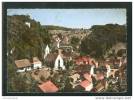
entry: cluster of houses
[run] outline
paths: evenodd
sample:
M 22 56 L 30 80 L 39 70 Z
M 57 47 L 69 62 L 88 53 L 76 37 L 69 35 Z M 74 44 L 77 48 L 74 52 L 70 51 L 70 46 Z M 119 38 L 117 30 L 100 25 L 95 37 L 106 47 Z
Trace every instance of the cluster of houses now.
M 74 90 L 79 87 L 82 88 L 83 88 L 84 91 L 96 92 L 100 92 L 107 89 L 108 87 L 108 83 L 107 79 L 108 79 L 111 77 L 115 79 L 116 80 L 111 82 L 113 82 L 117 81 L 120 77 L 119 75 L 116 75 L 117 72 L 122 74 L 123 73 L 124 73 L 124 69 L 122 69 L 122 66 L 126 64 L 127 62 L 125 58 L 123 61 L 121 57 L 119 60 L 114 61 L 114 66 L 116 65 L 117 67 L 110 67 L 113 65 L 113 61 L 107 59 L 103 62 L 100 62 L 104 64 L 101 64 L 88 56 L 75 56 L 73 59 L 72 56 L 73 51 L 72 47 L 68 46 L 60 46 L 60 42 L 61 42 L 60 38 L 56 38 L 56 46 L 57 52 L 51 52 L 51 51 L 48 45 L 47 45 L 45 49 L 44 60 L 46 66 L 50 67 L 54 70 L 56 71 L 59 70 L 64 70 L 68 69 L 65 67 L 67 67 L 65 63 L 68 61 L 73 61 L 74 65 L 72 66 L 76 66 L 73 70 L 72 68 L 71 74 L 68 75 L 71 81 L 69 81 L 69 82 Z M 15 63 L 17 68 L 17 72 L 22 72 L 34 70 L 43 68 L 43 64 L 39 59 L 38 57 L 33 57 L 32 61 L 31 61 L 28 59 L 15 60 Z M 59 87 L 50 80 L 38 85 L 38 87 L 44 92 L 55 92 L 59 91 Z M 70 52 L 66 52 L 62 49 L 65 47 L 70 48 Z M 123 72 L 121 72 L 122 70 Z
M 112 83 L 113 84 L 117 83 L 119 80 L 120 76 L 116 76 L 116 72 L 119 73 L 120 73 L 120 69 L 124 63 L 120 59 L 120 63 L 119 61 L 118 66 L 120 68 L 111 68 L 110 63 L 109 65 L 108 60 L 105 64 L 104 68 L 100 67 L 100 66 L 97 61 L 94 61 L 96 60 L 89 58 L 91 57 L 79 57 L 78 61 L 76 60 L 75 64 L 77 65 L 77 67 L 71 71 L 69 75 L 68 76 L 70 80 L 67 84 L 71 84 L 72 88 L 72 90 L 76 90 L 77 88 L 77 92 L 80 91 L 95 92 L 99 92 L 97 93 L 105 91 L 108 87 L 109 82 L 111 81 Z M 42 91 L 46 93 L 47 92 L 55 92 L 60 91 L 58 85 L 54 84 L 55 83 L 51 80 L 49 80 L 39 85 L 39 87 Z M 77 63 L 80 60 L 81 63 Z M 88 59 L 83 59 L 83 58 L 87 58 Z M 110 80 L 110 79 L 114 79 L 115 80 Z M 110 81 L 108 81 L 109 79 Z
M 120 69 L 124 62 L 120 60 L 120 62 L 118 62 L 118 67 L 120 68 L 111 68 L 110 63 L 111 65 L 111 63 L 107 61 L 105 62 L 105 66 L 101 67 L 100 66 L 98 62 L 93 59 L 92 59 L 88 56 L 80 56 L 76 58 L 74 63 L 77 67 L 76 68 L 72 70 L 71 74 L 68 76 L 70 79 L 69 83 L 67 83 L 72 85 L 72 89 L 74 89 L 74 90 L 79 87 L 84 91 L 93 92 L 101 92 L 107 89 L 108 87 L 108 83 L 107 79 L 108 79 L 111 77 L 115 79 L 116 80 L 112 81 L 113 83 L 119 79 L 119 76 L 115 76 L 115 73 Z M 29 71 L 33 69 L 38 69 L 42 68 L 42 64 L 40 60 L 36 57 L 33 57 L 33 62 L 31 63 L 28 59 L 16 60 L 15 63 L 18 69 L 17 72 L 20 72 Z M 37 86 L 45 93 L 50 92 L 58 92 L 60 87 L 59 87 L 51 80 L 49 80 L 42 83 Z M 60 52 L 63 50 L 59 49 L 58 50 L 58 54 L 55 54 L 55 62 L 53 63 L 54 68 L 52 69 L 57 70 L 59 70 L 59 66 L 62 70 L 66 70 L 66 66 L 64 65 L 63 54 Z M 46 48 L 45 59 L 52 55 L 49 51 L 48 46 Z M 116 63 L 117 65 L 117 62 Z
M 55 70 L 59 70 L 57 69 L 62 68 L 63 70 L 67 69 L 65 67 L 64 60 L 62 59 L 66 59 L 71 60 L 72 59 L 70 53 L 74 51 L 73 50 L 71 46 L 60 46 L 60 42 L 61 42 L 60 38 L 56 38 L 56 50 L 59 52 L 51 52 L 51 51 L 48 45 L 47 45 L 45 49 L 44 60 L 46 65 L 54 67 Z M 39 57 L 33 57 L 32 61 L 31 61 L 28 59 L 15 60 L 15 63 L 17 67 L 17 72 L 21 72 L 30 71 L 33 69 L 39 69 L 43 67 L 42 64 L 42 62 L 37 58 Z M 64 52 L 63 54 L 63 48 L 68 48 L 72 51 L 70 52 Z

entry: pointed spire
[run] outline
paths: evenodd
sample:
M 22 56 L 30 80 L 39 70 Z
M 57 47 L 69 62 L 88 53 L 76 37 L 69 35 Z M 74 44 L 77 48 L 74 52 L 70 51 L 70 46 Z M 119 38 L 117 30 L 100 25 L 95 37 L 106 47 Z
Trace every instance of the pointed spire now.
M 57 48 L 61 47 L 60 46 L 61 39 L 59 37 L 56 39 L 57 43 Z
M 45 49 L 45 53 L 44 58 L 44 60 L 49 53 L 50 53 L 50 49 L 48 45 L 47 45 Z

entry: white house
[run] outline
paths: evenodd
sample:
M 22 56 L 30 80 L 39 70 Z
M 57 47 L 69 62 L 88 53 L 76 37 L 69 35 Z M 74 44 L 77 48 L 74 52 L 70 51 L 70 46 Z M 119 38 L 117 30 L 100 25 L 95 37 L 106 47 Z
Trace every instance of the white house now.
M 49 53 L 50 53 L 50 49 L 48 45 L 47 45 L 45 49 L 45 53 L 44 58 L 44 60 Z
M 90 73 L 93 77 L 94 75 L 94 67 L 95 69 L 94 65 L 92 65 L 90 71 Z
M 31 25 L 30 22 L 25 22 L 25 26 L 26 24 L 30 29 Z
M 106 64 L 105 67 L 106 65 L 107 73 L 107 79 L 109 77 L 111 70 L 110 65 Z
M 93 83 L 90 83 L 85 89 L 85 91 L 91 91 L 93 88 Z
M 42 63 L 37 57 L 33 57 L 33 69 L 42 68 Z
M 57 71 L 60 66 L 64 71 L 65 69 L 65 67 L 64 62 L 62 56 L 61 50 L 59 48 L 58 51 L 59 53 L 55 61 L 54 67 L 55 71 L 56 69 Z
M 30 71 L 32 66 L 31 65 L 30 61 L 27 59 L 22 59 L 20 60 L 15 60 L 15 63 L 17 68 L 17 72 L 21 72 Z
M 17 71 L 15 72 L 22 73 L 20 72 L 25 72 L 26 70 L 26 68 L 22 68 L 24 69 L 17 69 Z
M 72 88 L 75 88 L 78 84 L 79 86 L 78 80 L 80 83 L 81 79 L 80 81 L 80 75 L 77 73 L 72 75 L 69 77 L 73 79 L 73 81 L 70 81 L 70 83 L 72 86 Z

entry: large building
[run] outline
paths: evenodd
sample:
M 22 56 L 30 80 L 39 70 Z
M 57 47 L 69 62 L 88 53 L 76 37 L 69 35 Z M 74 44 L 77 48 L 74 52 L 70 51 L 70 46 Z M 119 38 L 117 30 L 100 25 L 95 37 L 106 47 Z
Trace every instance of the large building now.
M 23 72 L 31 70 L 32 67 L 30 61 L 27 59 L 23 59 L 19 60 L 15 60 L 15 63 L 17 68 L 17 72 Z

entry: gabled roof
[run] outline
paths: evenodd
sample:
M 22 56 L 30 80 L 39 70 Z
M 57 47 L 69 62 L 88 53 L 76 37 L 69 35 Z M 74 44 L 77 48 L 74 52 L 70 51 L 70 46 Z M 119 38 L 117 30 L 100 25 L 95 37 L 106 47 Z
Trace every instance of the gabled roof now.
M 81 82 L 80 85 L 85 88 L 89 86 L 89 85 L 92 83 L 87 80 L 85 80 Z
M 56 84 L 54 84 L 50 81 L 48 81 L 38 86 L 42 91 L 46 93 L 47 92 L 57 92 L 58 90 L 58 88 L 54 85 Z
M 84 78 L 90 82 L 92 82 L 92 79 L 90 74 L 86 73 L 82 76 L 84 76 Z
M 23 68 L 29 66 L 31 66 L 31 64 L 29 60 L 27 59 L 23 59 L 19 60 L 15 60 L 15 63 L 18 68 Z
M 70 76 L 70 77 L 74 79 L 80 78 L 80 75 L 77 73 Z
M 97 91 L 98 92 L 104 89 L 105 87 L 105 83 L 106 82 L 102 81 L 101 82 L 97 84 L 95 88 Z
M 58 55 L 57 53 L 51 53 L 47 55 L 45 59 L 45 61 L 50 62 L 54 62 L 56 59 Z
M 37 58 L 39 57 L 33 57 L 33 63 L 41 63 L 41 61 Z

